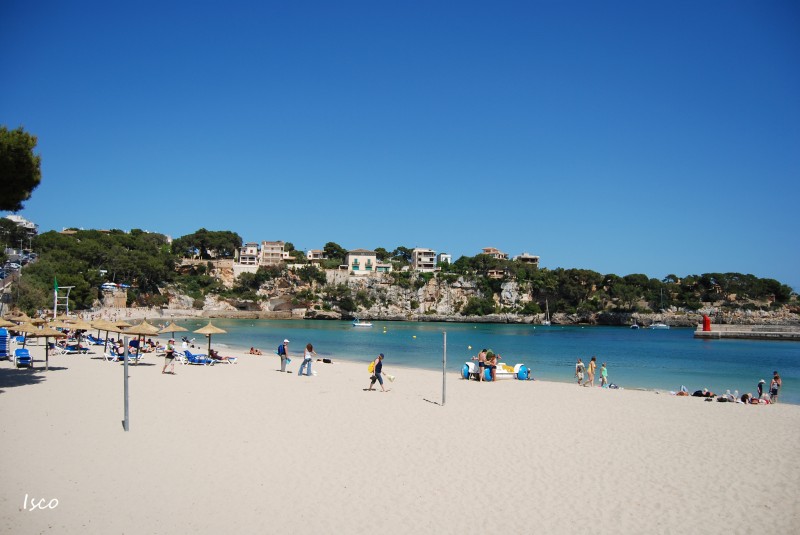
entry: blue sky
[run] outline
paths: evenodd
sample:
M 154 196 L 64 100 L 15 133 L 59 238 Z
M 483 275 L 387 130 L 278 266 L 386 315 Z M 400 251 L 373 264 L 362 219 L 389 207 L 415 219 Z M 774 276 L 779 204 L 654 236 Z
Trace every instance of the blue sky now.
M 797 215 L 800 163 L 800 3 L 789 1 L 596 2 L 592 1 L 468 2 L 30 2 L 11 0 L 0 5 L 0 125 L 23 128 L 39 137 L 43 179 L 20 215 L 40 224 L 40 232 L 63 227 L 145 229 L 177 237 L 199 229 L 234 230 L 246 241 L 285 240 L 304 250 L 334 241 L 347 248 L 427 247 L 459 256 L 476 254 L 484 247 L 540 255 L 543 267 L 575 267 L 616 274 L 644 273 L 652 277 L 733 271 L 774 278 L 800 289 L 800 235 Z

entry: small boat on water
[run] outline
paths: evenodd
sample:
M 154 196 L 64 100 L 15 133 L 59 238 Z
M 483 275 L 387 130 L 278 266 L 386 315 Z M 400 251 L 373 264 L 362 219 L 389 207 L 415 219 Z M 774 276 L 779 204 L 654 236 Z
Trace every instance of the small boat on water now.
M 549 311 L 549 305 L 547 299 L 546 300 L 546 314 L 545 318 L 542 322 L 541 325 L 546 326 L 550 326 L 551 324 L 550 316 Z
M 358 318 L 357 318 L 352 323 L 353 327 L 373 327 L 373 324 L 370 322 L 363 322 Z
M 638 329 L 641 327 L 635 322 L 629 327 L 632 329 Z
M 670 326 L 664 323 L 660 322 L 655 322 L 649 326 L 649 329 L 656 330 L 661 330 L 670 329 Z

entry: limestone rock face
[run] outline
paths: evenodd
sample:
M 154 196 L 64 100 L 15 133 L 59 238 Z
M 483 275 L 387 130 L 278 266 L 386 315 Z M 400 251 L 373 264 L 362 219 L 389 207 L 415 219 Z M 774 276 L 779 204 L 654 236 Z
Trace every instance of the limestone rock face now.
M 471 298 L 483 298 L 478 282 L 469 278 L 448 275 L 441 277 L 397 277 L 390 274 L 377 274 L 370 276 L 352 276 L 341 270 L 325 270 L 326 284 L 304 281 L 291 270 L 278 278 L 267 280 L 256 293 L 258 300 L 242 300 L 207 296 L 202 307 L 204 315 L 216 315 L 270 317 L 342 320 L 357 316 L 366 320 L 452 321 L 472 322 L 540 324 L 544 319 L 544 313 L 529 315 L 514 313 L 501 313 L 482 316 L 464 316 L 461 311 Z M 635 313 L 610 311 L 566 313 L 553 311 L 551 302 L 551 321 L 553 325 L 595 325 L 628 326 L 634 323 L 644 326 L 657 322 L 663 322 L 673 327 L 695 327 L 702 322 L 702 314 L 710 315 L 713 322 L 721 324 L 800 325 L 798 313 L 787 308 L 772 310 L 730 310 L 712 302 L 698 312 L 688 312 L 672 308 L 661 313 Z M 499 311 L 520 311 L 528 302 L 541 301 L 541 297 L 526 282 L 504 281 L 493 298 Z M 341 310 L 322 297 L 329 289 L 345 285 L 356 308 L 353 312 Z M 161 293 L 169 297 L 169 310 L 183 309 L 194 310 L 195 300 L 170 289 Z M 225 265 L 214 270 L 227 282 L 233 283 Z
M 342 320 L 342 314 L 338 312 L 331 311 L 311 310 L 307 310 L 304 317 L 308 319 L 331 320 Z

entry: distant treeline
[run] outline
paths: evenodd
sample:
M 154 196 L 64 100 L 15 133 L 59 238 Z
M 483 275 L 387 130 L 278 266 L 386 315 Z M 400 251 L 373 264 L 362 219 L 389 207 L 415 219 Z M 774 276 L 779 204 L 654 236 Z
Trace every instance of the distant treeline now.
M 546 269 L 512 260 L 499 260 L 482 254 L 471 257 L 463 256 L 437 273 L 418 273 L 401 270 L 411 262 L 411 248 L 398 247 L 392 250 L 377 247 L 378 261 L 392 263 L 394 271 L 390 275 L 395 285 L 408 289 L 420 289 L 434 278 L 441 284 L 453 284 L 458 280 L 474 282 L 479 291 L 463 307 L 462 314 L 478 315 L 500 312 L 527 314 L 541 313 L 546 299 L 551 312 L 656 311 L 673 307 L 694 311 L 709 302 L 735 308 L 766 308 L 783 306 L 798 298 L 790 287 L 775 280 L 737 273 L 714 273 L 680 276 L 670 274 L 660 280 L 641 274 L 625 275 L 603 274 L 583 269 Z M 101 283 L 110 282 L 130 285 L 127 298 L 129 304 L 160 306 L 167 302 L 157 289 L 172 285 L 199 301 L 207 294 L 217 294 L 223 297 L 258 300 L 256 291 L 268 281 L 286 276 L 286 266 L 275 266 L 240 275 L 232 288 L 224 286 L 205 263 L 180 273 L 175 269 L 183 257 L 205 259 L 232 258 L 243 242 L 235 232 L 201 230 L 176 239 L 170 245 L 165 235 L 135 230 L 128 232 L 118 231 L 73 230 L 69 233 L 48 232 L 35 237 L 32 244 L 39 260 L 24 268 L 16 291 L 11 294 L 18 307 L 28 312 L 52 307 L 54 281 L 61 287 L 71 286 L 70 309 L 88 309 L 99 297 Z M 303 303 L 352 312 L 368 298 L 362 295 L 348 295 L 346 288 L 327 286 L 322 270 L 310 264 L 294 271 L 292 276 L 317 290 L 300 289 L 296 298 Z M 530 292 L 534 299 L 516 310 L 497 310 L 494 297 L 508 281 L 514 281 L 520 291 Z M 346 250 L 334 242 L 328 242 L 323 249 L 328 257 L 321 267 L 334 268 L 342 264 Z M 286 243 L 294 264 L 307 264 L 305 254 Z

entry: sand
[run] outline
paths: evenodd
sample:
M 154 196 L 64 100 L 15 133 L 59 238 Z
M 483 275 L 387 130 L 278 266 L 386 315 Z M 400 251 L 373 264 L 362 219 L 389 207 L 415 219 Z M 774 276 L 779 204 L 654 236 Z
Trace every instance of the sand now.
M 43 372 L 43 349 L 36 347 L 35 371 L 15 370 L 10 362 L 0 362 L 0 418 L 4 451 L 0 467 L 0 528 L 7 533 L 462 533 L 717 533 L 796 532 L 800 516 L 797 493 L 800 480 L 800 406 L 745 406 L 639 391 L 580 388 L 573 384 L 507 380 L 481 384 L 448 375 L 445 406 L 441 406 L 442 373 L 394 367 L 389 354 L 384 371 L 397 376 L 388 393 L 363 391 L 368 385 L 367 362 L 314 363 L 315 377 L 278 372 L 278 357 L 239 354 L 237 365 L 176 366 L 177 375 L 161 375 L 162 360 L 149 355 L 137 366 L 130 366 L 130 432 L 123 431 L 123 365 L 102 360 L 99 348 L 94 355 L 50 356 L 51 371 Z M 301 359 L 295 355 L 289 369 L 296 372 Z

